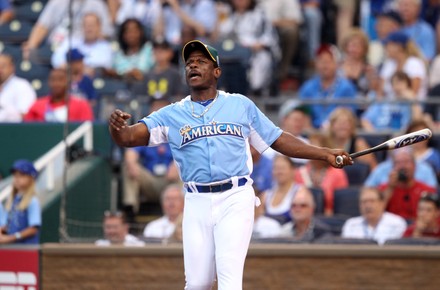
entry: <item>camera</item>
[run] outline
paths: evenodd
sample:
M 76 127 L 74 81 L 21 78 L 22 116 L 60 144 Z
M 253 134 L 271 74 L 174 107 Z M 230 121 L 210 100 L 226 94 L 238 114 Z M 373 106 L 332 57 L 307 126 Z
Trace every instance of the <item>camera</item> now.
M 403 182 L 407 182 L 408 180 L 408 176 L 406 172 L 406 170 L 402 169 L 401 168 L 398 172 L 398 181 Z

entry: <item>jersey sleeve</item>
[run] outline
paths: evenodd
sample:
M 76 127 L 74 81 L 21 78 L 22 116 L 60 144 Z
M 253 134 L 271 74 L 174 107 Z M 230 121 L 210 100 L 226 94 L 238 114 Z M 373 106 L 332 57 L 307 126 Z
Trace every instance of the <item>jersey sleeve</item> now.
M 35 196 L 31 201 L 28 207 L 28 222 L 29 226 L 36 227 L 40 227 L 42 223 L 41 218 L 41 210 L 39 202 L 37 198 Z
M 264 152 L 267 148 L 271 146 L 280 136 L 282 134 L 282 130 L 273 123 L 268 117 L 264 115 L 258 107 L 250 100 L 243 96 L 244 104 L 246 107 L 250 128 L 250 133 L 249 140 L 251 145 L 260 153 Z
M 150 133 L 150 136 L 148 146 L 157 146 L 164 143 L 168 143 L 168 136 L 169 126 L 167 120 L 167 115 L 170 111 L 170 106 L 163 108 L 158 111 L 154 112 L 148 116 L 143 118 L 138 122 L 144 123 L 147 127 Z

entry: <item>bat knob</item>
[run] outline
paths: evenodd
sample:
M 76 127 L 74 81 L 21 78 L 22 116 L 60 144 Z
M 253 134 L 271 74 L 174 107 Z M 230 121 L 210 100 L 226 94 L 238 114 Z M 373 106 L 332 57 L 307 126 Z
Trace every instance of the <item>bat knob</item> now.
M 343 165 L 343 157 L 341 156 L 337 156 L 336 159 L 336 164 L 339 165 Z

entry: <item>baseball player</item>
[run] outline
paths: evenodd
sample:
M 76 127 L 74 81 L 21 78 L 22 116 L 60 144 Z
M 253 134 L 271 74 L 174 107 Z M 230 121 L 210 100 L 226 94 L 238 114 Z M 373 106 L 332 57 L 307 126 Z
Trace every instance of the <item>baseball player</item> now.
M 145 145 L 154 146 L 168 142 L 185 187 L 185 199 L 183 223 L 183 243 L 186 284 L 185 290 L 199 290 L 212 289 L 213 283 L 217 277 L 219 290 L 237 290 L 242 289 L 243 268 L 253 228 L 254 208 L 257 202 L 250 177 L 252 169 L 251 144 L 261 153 L 269 147 L 288 156 L 300 158 L 325 160 L 335 167 L 341 167 L 354 163 L 346 151 L 335 149 L 323 148 L 309 145 L 278 128 L 262 113 L 252 101 L 240 94 L 232 94 L 217 90 L 217 83 L 221 73 L 220 63 L 217 51 L 212 47 L 196 40 L 187 43 L 181 52 L 185 65 L 185 77 L 190 90 L 190 95 L 149 115 L 133 125 L 126 124 L 131 115 L 116 109 L 109 118 L 109 129 L 113 139 L 118 145 L 128 147 Z M 337 165 L 335 157 L 342 154 L 344 160 L 343 164 Z

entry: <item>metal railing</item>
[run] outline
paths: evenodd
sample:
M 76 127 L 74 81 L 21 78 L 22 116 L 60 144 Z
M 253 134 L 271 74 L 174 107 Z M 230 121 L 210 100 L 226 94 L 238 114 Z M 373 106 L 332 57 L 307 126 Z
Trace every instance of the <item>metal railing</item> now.
M 85 151 L 89 152 L 93 150 L 93 122 L 87 121 L 82 124 L 76 129 L 68 135 L 65 141 L 61 141 L 50 150 L 34 162 L 35 168 L 40 172 L 44 171 L 46 175 L 45 183 L 43 189 L 46 191 L 51 191 L 55 188 L 56 170 L 55 166 L 55 162 L 60 156 L 64 156 L 66 149 L 82 138 L 84 138 L 83 146 Z M 0 192 L 0 202 L 4 201 L 10 192 L 12 188 L 11 183 Z

